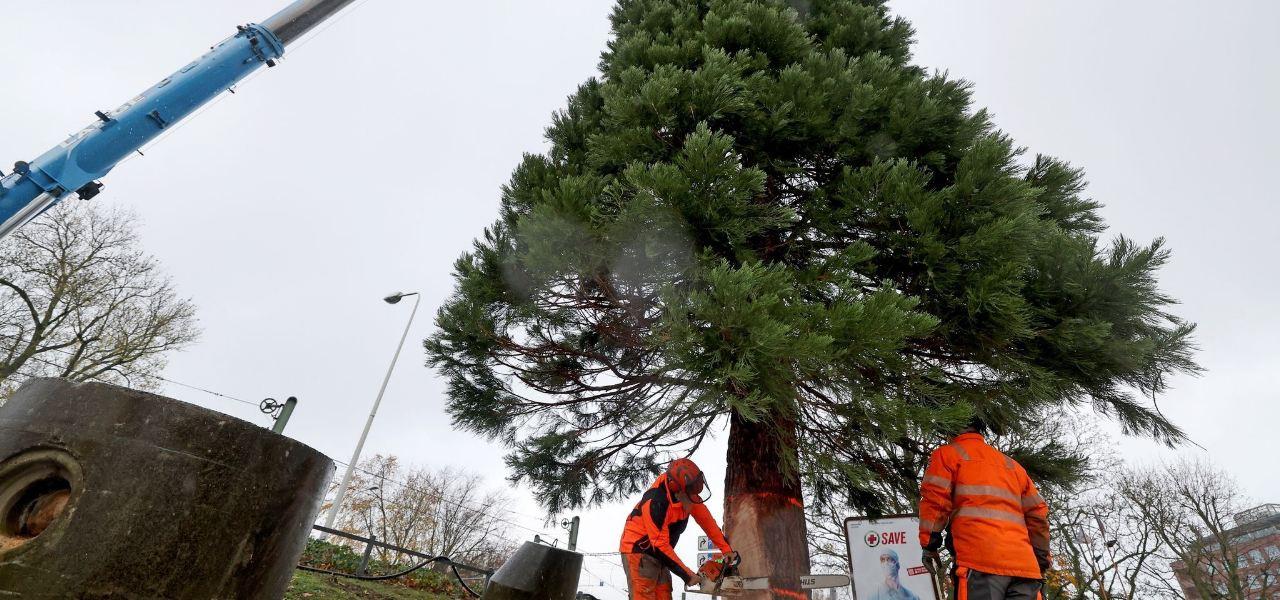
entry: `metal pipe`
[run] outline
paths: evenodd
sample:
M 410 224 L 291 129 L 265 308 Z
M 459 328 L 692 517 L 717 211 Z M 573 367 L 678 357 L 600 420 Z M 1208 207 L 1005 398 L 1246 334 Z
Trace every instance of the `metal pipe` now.
M 18 201 L 19 194 L 5 195 L 4 184 L 0 182 L 0 218 L 4 218 L 0 225 L 0 239 L 5 237 L 20 226 L 51 207 L 58 202 L 58 197 L 48 193 L 37 192 L 37 196 L 24 204 Z M 17 183 L 28 183 L 20 180 L 22 175 L 15 174 L 11 176 Z
M 374 548 L 374 543 L 377 539 L 376 535 L 370 534 L 369 542 L 367 543 L 360 563 L 356 571 L 356 575 L 363 576 L 367 574 L 367 570 L 371 555 Z
M 352 3 L 355 0 L 298 0 L 260 24 L 270 30 L 283 44 L 287 46 L 322 22 Z
M 569 523 L 569 536 L 568 549 L 572 551 L 576 551 L 580 522 L 580 517 L 575 515 Z
M 283 406 L 280 414 L 275 420 L 272 431 L 278 434 L 282 434 L 296 406 L 298 401 L 296 397 L 289 397 Z

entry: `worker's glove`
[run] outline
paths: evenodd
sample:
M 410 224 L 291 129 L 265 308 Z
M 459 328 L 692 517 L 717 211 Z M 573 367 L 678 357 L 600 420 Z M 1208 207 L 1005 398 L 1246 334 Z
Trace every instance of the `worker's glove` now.
M 1037 561 L 1042 573 L 1046 573 L 1053 568 L 1053 562 L 1051 554 L 1049 552 L 1045 551 L 1036 550 L 1035 553 Z

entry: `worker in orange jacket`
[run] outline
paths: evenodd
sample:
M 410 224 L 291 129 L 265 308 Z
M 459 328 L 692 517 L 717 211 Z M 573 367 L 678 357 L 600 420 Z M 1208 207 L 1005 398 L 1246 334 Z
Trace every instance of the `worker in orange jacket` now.
M 919 535 L 926 565 L 938 565 L 938 553 L 943 544 L 943 531 L 947 532 L 946 545 L 954 559 L 955 568 L 952 574 L 956 600 L 976 600 L 1035 599 L 1039 597 L 1044 574 L 1050 566 L 1048 508 L 1022 466 L 987 444 L 982 435 L 987 426 L 980 420 L 976 420 L 950 443 L 939 448 L 932 454 L 921 488 Z
M 631 600 L 671 600 L 673 571 L 688 585 L 698 583 L 700 575 L 685 565 L 676 554 L 674 547 L 687 525 L 689 515 L 693 518 L 719 550 L 727 555 L 733 551 L 705 504 L 707 498 L 701 497 L 706 486 L 705 476 L 692 460 L 678 459 L 670 464 L 667 471 L 659 477 L 644 494 L 627 519 L 620 543 L 623 566 L 626 571 Z

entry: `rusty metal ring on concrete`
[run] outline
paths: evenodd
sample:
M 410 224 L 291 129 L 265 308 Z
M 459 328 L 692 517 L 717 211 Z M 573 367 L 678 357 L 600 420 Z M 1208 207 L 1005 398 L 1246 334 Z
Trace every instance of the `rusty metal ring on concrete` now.
M 56 528 L 72 510 L 76 497 L 82 489 L 83 476 L 78 461 L 67 452 L 54 448 L 36 448 L 19 453 L 0 462 L 0 556 L 17 551 L 45 534 L 56 535 Z

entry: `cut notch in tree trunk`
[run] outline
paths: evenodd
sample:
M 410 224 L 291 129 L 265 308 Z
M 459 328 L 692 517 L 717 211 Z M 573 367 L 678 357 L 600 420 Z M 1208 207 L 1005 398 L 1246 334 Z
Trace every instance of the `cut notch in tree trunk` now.
M 745 592 L 742 597 L 749 600 L 803 600 L 810 596 L 799 586 L 799 576 L 809 572 L 809 553 L 802 490 L 798 475 L 786 476 L 783 464 L 789 454 L 795 452 L 795 423 L 786 417 L 774 417 L 774 422 L 751 422 L 735 414 L 731 415 L 725 490 L 725 529 L 731 544 L 742 556 L 741 574 L 745 577 L 771 577 L 774 585 L 769 591 Z

